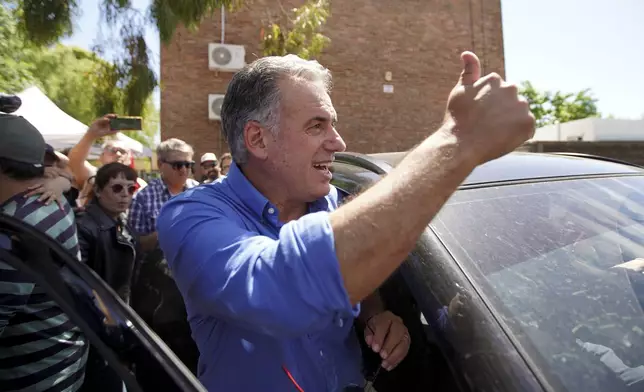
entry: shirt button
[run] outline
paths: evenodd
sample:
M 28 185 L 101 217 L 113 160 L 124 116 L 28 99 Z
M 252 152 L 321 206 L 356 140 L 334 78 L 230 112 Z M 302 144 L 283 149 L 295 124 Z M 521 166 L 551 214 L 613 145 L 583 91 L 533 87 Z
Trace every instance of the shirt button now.
M 341 317 L 338 321 L 338 325 L 341 329 L 343 327 L 344 323 L 342 318 Z
M 273 214 L 275 210 L 273 209 L 275 208 L 269 208 L 268 211 L 269 214 Z
M 321 349 L 319 353 L 321 357 L 324 357 L 323 351 Z

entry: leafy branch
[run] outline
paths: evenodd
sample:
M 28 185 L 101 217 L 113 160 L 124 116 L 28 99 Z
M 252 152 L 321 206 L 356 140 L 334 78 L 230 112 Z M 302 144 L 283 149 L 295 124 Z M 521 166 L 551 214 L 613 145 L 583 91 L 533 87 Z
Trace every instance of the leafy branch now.
M 287 23 L 285 28 L 276 23 L 272 23 L 265 32 L 263 28 L 261 37 L 263 46 L 263 55 L 268 56 L 275 55 L 279 56 L 289 54 L 294 54 L 306 59 L 314 58 L 320 55 L 326 46 L 330 43 L 330 39 L 320 32 L 330 15 L 330 5 L 328 0 L 309 0 L 306 4 L 298 8 L 293 9 L 288 18 L 289 22 Z

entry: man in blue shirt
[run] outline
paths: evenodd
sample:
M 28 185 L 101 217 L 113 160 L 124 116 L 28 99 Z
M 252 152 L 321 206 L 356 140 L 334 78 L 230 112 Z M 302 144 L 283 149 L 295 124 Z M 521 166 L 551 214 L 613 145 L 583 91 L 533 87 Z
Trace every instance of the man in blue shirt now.
M 449 196 L 477 165 L 505 154 L 532 136 L 535 122 L 526 101 L 518 97 L 516 86 L 505 83 L 496 73 L 480 78 L 480 62 L 472 52 L 462 54 L 463 72 L 448 101 L 444 125 L 411 151 L 394 171 L 370 189 L 338 209 L 338 191 L 330 185 L 330 167 L 336 153 L 346 148 L 336 129 L 337 116 L 329 96 L 331 73 L 319 64 L 292 56 L 260 58 L 236 74 L 229 85 L 221 111 L 222 125 L 234 162 L 226 179 L 219 183 L 198 186 L 167 202 L 157 220 L 158 238 L 186 304 L 192 332 L 200 351 L 199 378 L 207 389 L 221 391 L 340 391 L 349 386 L 364 386 L 358 342 L 352 331 L 354 318 L 359 317 L 369 325 L 364 334 L 367 345 L 382 357 L 382 367 L 389 371 L 406 356 L 411 341 L 400 319 L 383 309 L 374 292 L 405 259 L 418 237 Z

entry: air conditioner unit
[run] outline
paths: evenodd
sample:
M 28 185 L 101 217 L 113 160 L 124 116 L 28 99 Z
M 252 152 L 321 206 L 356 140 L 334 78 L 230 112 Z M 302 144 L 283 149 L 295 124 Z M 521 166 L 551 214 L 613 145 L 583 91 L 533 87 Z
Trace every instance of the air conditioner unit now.
M 210 43 L 208 47 L 209 69 L 212 70 L 235 72 L 239 70 L 245 66 L 245 47 L 242 45 L 235 45 Z
M 208 101 L 208 111 L 210 120 L 221 120 L 221 109 L 225 95 L 221 94 L 209 94 Z

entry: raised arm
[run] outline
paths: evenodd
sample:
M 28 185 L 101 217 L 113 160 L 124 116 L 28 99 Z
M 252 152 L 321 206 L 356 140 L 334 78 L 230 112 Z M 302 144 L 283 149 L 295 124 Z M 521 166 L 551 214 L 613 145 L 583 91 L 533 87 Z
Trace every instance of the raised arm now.
M 87 161 L 92 147 L 97 139 L 117 133 L 109 128 L 109 119 L 114 115 L 107 115 L 94 121 L 90 126 L 79 142 L 70 150 L 68 155 L 69 161 L 69 167 L 74 175 L 77 186 L 82 187 L 89 177 L 93 176 L 97 169 Z
M 335 241 L 335 247 L 345 285 L 352 303 L 357 303 L 375 290 L 402 262 L 413 247 L 420 235 L 451 195 L 476 166 L 510 152 L 530 138 L 534 132 L 534 119 L 525 100 L 519 98 L 516 86 L 505 83 L 497 74 L 490 74 L 480 79 L 480 62 L 474 54 L 467 52 L 462 55 L 463 71 L 448 100 L 446 120 L 443 126 L 420 144 L 386 178 L 330 215 Z

